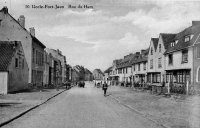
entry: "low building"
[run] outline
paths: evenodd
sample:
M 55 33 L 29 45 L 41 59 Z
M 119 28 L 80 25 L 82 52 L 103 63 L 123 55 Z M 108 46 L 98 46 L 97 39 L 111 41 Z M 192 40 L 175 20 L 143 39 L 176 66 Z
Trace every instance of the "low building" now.
M 144 84 L 142 83 L 146 82 L 147 77 L 147 73 L 148 57 L 148 53 L 149 49 L 145 49 L 147 50 L 141 50 L 141 53 L 137 52 L 136 53 L 137 57 L 136 55 L 134 59 L 132 62 L 132 69 L 133 79 L 134 83 Z
M 0 41 L 0 82 L 0 94 L 6 94 L 10 92 L 16 91 L 24 89 L 28 87 L 28 74 L 29 70 L 27 62 L 25 58 L 24 51 L 22 47 L 21 42 L 15 41 Z
M 131 63 L 133 58 L 134 58 L 135 55 L 131 53 L 131 54 L 124 56 L 124 58 L 118 63 L 116 69 L 117 67 L 117 73 L 119 77 L 119 82 L 120 82 L 122 86 L 131 86 L 132 84 L 132 67 Z

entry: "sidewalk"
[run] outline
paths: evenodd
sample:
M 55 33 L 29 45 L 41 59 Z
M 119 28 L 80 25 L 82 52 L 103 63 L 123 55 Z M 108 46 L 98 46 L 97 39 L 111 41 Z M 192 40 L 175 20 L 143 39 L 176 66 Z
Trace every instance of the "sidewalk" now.
M 38 106 L 43 103 L 66 90 L 60 88 L 58 92 L 56 89 L 44 89 L 41 91 L 37 90 L 24 92 L 20 92 L 15 94 L 1 95 L 0 96 L 0 126 L 11 120 L 12 120 L 28 111 Z
M 108 94 L 109 94 L 120 103 L 128 107 L 137 112 L 146 118 L 147 118 L 157 123 L 169 128 L 200 128 L 200 96 L 195 96 L 177 95 L 173 95 L 170 97 L 165 97 L 162 95 L 150 94 L 149 92 L 127 88 L 115 86 L 113 86 L 108 89 Z

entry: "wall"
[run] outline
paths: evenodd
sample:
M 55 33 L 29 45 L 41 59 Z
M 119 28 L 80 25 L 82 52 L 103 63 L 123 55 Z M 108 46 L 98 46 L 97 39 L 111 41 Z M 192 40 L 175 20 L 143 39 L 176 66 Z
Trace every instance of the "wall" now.
M 0 27 L 0 39 L 3 41 L 21 41 L 22 46 L 24 50 L 26 60 L 28 64 L 29 70 L 31 66 L 31 60 L 32 60 L 31 56 L 32 48 L 32 39 L 29 33 L 22 28 L 16 21 L 7 14 L 0 12 L 0 18 L 2 21 Z M 31 83 L 31 75 L 32 73 L 30 69 L 28 74 L 29 78 L 29 83 Z
M 194 85 L 199 91 L 200 89 L 200 81 L 198 81 L 198 70 L 200 70 L 200 58 L 197 58 L 197 47 L 200 47 L 200 40 L 198 43 L 197 41 L 197 45 L 196 43 L 193 50 L 194 54 L 193 58 L 194 56 L 194 62 L 193 60 L 194 64 L 193 62 L 194 69 L 193 67 L 194 70 L 194 74 L 193 72 L 194 78 L 193 76 Z
M 7 89 L 8 79 L 8 72 L 0 72 L 0 94 L 7 94 L 8 88 Z
M 49 70 L 50 64 L 49 66 L 50 61 L 49 56 L 45 51 L 44 54 L 44 66 L 43 79 L 43 83 L 44 85 L 48 85 L 49 83 Z
M 24 89 L 28 87 L 28 69 L 29 71 L 28 65 L 26 61 L 22 47 L 19 46 L 17 49 L 17 50 L 11 61 L 11 62 L 8 68 L 9 72 L 8 79 L 8 92 L 16 91 L 19 90 Z M 18 58 L 19 60 L 19 65 L 16 69 L 15 64 L 15 58 Z M 23 64 L 23 60 L 24 62 L 24 67 Z
M 37 42 L 33 40 L 32 43 L 32 47 L 34 50 L 35 51 L 34 54 L 32 53 L 32 55 L 31 59 L 32 57 L 31 63 L 32 61 L 32 69 L 31 67 L 32 73 L 32 83 L 34 83 L 38 85 L 42 85 L 43 83 L 42 84 L 43 80 L 43 73 L 44 69 L 44 65 L 43 61 L 42 64 L 36 64 L 36 60 L 37 58 L 40 59 L 44 60 L 44 48 L 40 46 Z M 41 54 L 42 54 L 40 57 L 36 55 L 36 51 Z M 34 51 L 31 49 L 32 52 Z M 33 60 L 34 57 L 34 62 Z
M 65 57 L 61 54 L 59 53 L 60 51 L 53 49 L 45 48 L 47 49 L 45 49 L 47 53 L 51 53 L 53 57 L 58 59 L 61 63 L 61 67 L 62 77 L 62 83 L 64 83 L 66 79 L 66 72 L 65 68 L 66 62 Z
M 165 66 L 166 64 L 166 70 L 179 69 L 192 69 L 193 61 L 193 53 L 192 48 L 189 48 L 188 51 L 188 63 L 183 63 L 182 65 L 182 51 L 179 51 L 173 52 L 173 64 L 171 65 L 168 64 L 169 60 L 168 56 L 169 55 L 165 56 L 166 61 Z
M 170 70 L 183 69 L 191 69 L 191 82 L 193 82 L 193 72 L 192 74 L 193 68 L 193 48 L 191 47 L 189 48 L 188 49 L 188 61 L 187 63 L 183 63 L 182 65 L 182 51 L 179 51 L 173 52 L 173 64 L 171 65 L 167 64 L 169 63 L 169 59 L 167 54 L 165 57 L 165 62 L 166 70 Z
M 162 82 L 165 76 L 165 58 L 164 54 L 166 50 L 165 49 L 162 37 L 160 36 L 159 35 L 159 39 L 156 52 L 155 53 L 155 70 L 156 72 L 160 72 L 161 74 L 161 80 Z M 161 58 L 162 58 L 161 61 L 162 59 L 161 63 L 162 67 L 158 67 L 158 59 Z M 159 46 L 161 43 L 161 53 L 159 50 Z
M 150 47 L 148 57 L 148 61 L 147 66 L 148 64 L 147 69 L 147 71 L 150 72 L 155 72 L 156 61 L 155 60 L 156 56 L 155 58 L 155 49 L 152 41 L 150 41 Z M 151 66 L 150 60 L 153 59 L 153 69 L 150 69 L 150 64 Z M 153 50 L 153 55 L 151 55 L 151 47 Z

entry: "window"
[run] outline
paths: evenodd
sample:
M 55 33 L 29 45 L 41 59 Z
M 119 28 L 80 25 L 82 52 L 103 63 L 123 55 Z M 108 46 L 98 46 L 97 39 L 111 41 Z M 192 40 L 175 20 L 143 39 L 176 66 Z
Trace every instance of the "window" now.
M 200 58 L 200 45 L 196 47 L 196 50 L 197 58 Z
M 168 57 L 169 61 L 168 59 L 169 63 L 167 64 L 172 65 L 173 63 L 173 54 L 169 54 Z
M 197 70 L 197 82 L 200 82 L 200 66 Z
M 162 66 L 162 58 L 158 58 L 158 68 L 161 68 Z
M 153 49 L 151 47 L 151 55 L 153 55 Z
M 140 71 L 140 62 L 138 65 L 138 71 Z
M 175 44 L 179 43 L 178 42 L 178 40 L 175 40 Z
M 182 50 L 182 63 L 187 63 L 188 61 L 188 50 L 184 50 L 183 52 Z
M 143 65 L 143 70 L 146 70 L 146 62 L 144 62 Z
M 185 36 L 185 40 L 183 41 L 187 42 L 190 41 L 190 36 Z
M 151 74 L 147 74 L 147 82 L 149 82 L 150 84 L 151 80 Z
M 170 78 L 170 81 L 174 83 L 183 84 L 187 82 L 188 81 L 190 81 L 190 71 L 188 70 L 178 70 L 180 71 L 175 71 L 167 72 L 166 76 L 167 76 L 166 82 L 168 83 L 169 81 Z
M 150 62 L 150 69 L 153 69 L 153 59 L 151 59 Z
M 18 68 L 19 66 L 19 62 L 18 58 L 15 58 L 15 67 Z
M 35 58 L 35 49 L 33 47 L 32 52 L 32 61 L 34 64 Z
M 160 74 L 158 73 L 156 73 L 152 75 L 153 79 L 152 77 L 153 80 L 153 83 L 159 83 L 161 79 Z
M 24 69 L 24 58 L 22 61 L 22 69 Z
M 159 52 L 161 52 L 161 44 L 159 44 Z
M 171 42 L 171 47 L 175 46 L 175 42 Z
M 133 66 L 133 70 L 135 71 L 135 63 Z

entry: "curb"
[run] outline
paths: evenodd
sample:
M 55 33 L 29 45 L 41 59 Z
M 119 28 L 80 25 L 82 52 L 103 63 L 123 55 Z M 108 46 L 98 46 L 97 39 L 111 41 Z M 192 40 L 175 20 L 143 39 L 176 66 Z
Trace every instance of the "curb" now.
M 162 127 L 165 128 L 172 128 L 168 126 L 167 125 L 158 123 L 157 121 L 152 119 L 148 117 L 148 114 L 145 114 L 141 112 L 129 105 L 123 103 L 114 96 L 111 94 L 111 96 L 110 94 L 111 98 L 118 102 L 120 104 L 129 109 L 133 111 L 139 115 L 140 115 L 145 118 L 149 120 L 157 125 Z
M 29 112 L 34 109 L 35 109 L 40 106 L 44 104 L 55 97 L 64 92 L 68 90 L 64 90 L 56 94 L 44 101 L 28 109 L 14 117 L 8 120 L 3 122 L 4 123 L 0 123 L 0 127 L 1 127 L 15 120 Z

